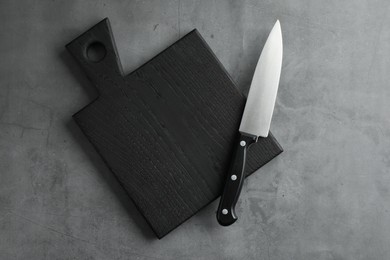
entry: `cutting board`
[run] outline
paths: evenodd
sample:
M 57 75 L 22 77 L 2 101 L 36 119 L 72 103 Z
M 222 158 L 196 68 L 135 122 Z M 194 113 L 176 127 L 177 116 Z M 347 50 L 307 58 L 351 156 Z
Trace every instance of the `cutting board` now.
M 239 91 L 230 77 L 197 30 L 192 31 L 142 66 L 128 75 L 123 75 L 122 69 L 109 22 L 106 18 L 78 37 L 66 46 L 98 91 L 99 96 L 72 117 L 115 175 L 155 233 L 159 239 L 185 221 L 220 195 L 229 163 L 231 153 L 245 103 L 245 98 Z M 271 132 L 269 137 L 261 139 L 251 147 L 248 153 L 246 175 L 251 174 L 283 151 Z

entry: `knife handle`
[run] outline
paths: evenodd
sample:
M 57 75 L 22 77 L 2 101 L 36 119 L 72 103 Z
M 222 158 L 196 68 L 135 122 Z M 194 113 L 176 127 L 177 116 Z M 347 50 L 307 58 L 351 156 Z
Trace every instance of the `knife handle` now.
M 225 184 L 217 212 L 217 219 L 219 223 L 223 226 L 227 226 L 233 224 L 237 219 L 235 212 L 235 207 L 242 188 L 243 182 L 245 177 L 244 174 L 245 168 L 246 152 L 248 148 L 251 144 L 256 142 L 257 138 L 256 137 L 243 134 L 240 133 L 235 145 L 233 153 L 232 159 L 229 170 L 227 175 Z

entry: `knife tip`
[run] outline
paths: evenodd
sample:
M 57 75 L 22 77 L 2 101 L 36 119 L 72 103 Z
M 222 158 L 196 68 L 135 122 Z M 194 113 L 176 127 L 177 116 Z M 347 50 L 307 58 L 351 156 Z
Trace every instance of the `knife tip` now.
M 275 23 L 274 27 L 279 27 L 280 28 L 281 27 L 279 19 L 277 19 L 277 21 Z
M 270 34 L 274 33 L 281 36 L 278 37 L 282 38 L 282 32 L 280 22 L 278 18 L 276 22 L 275 23 L 275 24 L 272 29 Z

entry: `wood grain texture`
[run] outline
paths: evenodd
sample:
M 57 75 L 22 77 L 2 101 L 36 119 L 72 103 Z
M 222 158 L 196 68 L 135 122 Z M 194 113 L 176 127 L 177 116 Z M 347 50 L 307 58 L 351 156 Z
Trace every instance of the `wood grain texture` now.
M 194 30 L 135 71 L 124 77 L 108 19 L 105 19 L 67 45 L 67 49 L 79 63 L 99 93 L 99 97 L 74 115 L 74 119 L 116 176 L 158 237 L 162 237 L 219 196 L 221 192 L 230 159 L 230 155 L 239 125 L 245 102 L 245 98 L 239 92 L 230 77 L 198 32 Z M 261 139 L 248 150 L 247 176 L 283 151 L 271 133 L 268 138 Z M 87 47 L 96 42 L 103 43 L 107 52 L 103 60 L 96 62 L 90 61 L 86 54 Z

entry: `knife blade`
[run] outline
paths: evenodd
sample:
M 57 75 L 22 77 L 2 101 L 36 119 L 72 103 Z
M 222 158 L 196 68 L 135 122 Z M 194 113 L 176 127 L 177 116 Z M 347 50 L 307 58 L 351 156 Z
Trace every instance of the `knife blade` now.
M 264 138 L 268 136 L 278 88 L 281 73 L 283 50 L 282 33 L 279 20 L 277 20 L 270 33 L 264 46 L 257 64 L 251 84 L 238 133 L 238 137 L 236 141 L 231 163 L 226 179 L 224 188 L 217 211 L 217 220 L 221 225 L 226 226 L 233 224 L 237 219 L 235 211 L 235 207 L 242 188 L 244 177 L 246 154 L 247 150 L 251 144 L 257 142 L 258 138 Z

